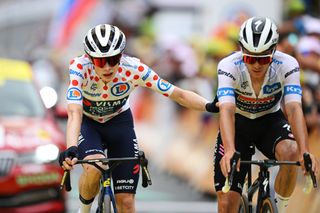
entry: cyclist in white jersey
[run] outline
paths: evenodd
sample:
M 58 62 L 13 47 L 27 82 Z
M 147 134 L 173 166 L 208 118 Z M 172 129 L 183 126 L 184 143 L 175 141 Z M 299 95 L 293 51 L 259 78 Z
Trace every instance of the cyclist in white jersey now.
M 66 142 L 68 149 L 61 153 L 59 159 L 60 163 L 65 170 L 71 170 L 77 159 L 104 158 L 104 149 L 108 150 L 108 157 L 132 157 L 137 155 L 138 147 L 136 136 L 134 130 L 133 120 L 129 104 L 129 94 L 138 86 L 149 88 L 175 101 L 183 106 L 200 111 L 210 110 L 206 105 L 210 106 L 207 100 L 193 92 L 181 89 L 164 80 L 149 67 L 136 58 L 123 54 L 126 43 L 125 35 L 118 27 L 106 24 L 100 24 L 89 30 L 83 40 L 85 53 L 71 60 L 69 69 L 70 83 L 67 93 L 68 107 L 67 138 Z M 126 163 L 115 168 L 112 175 L 117 206 L 119 212 L 135 212 L 134 200 L 139 174 L 135 163 Z M 79 196 L 81 203 L 80 209 L 82 213 L 90 211 L 91 205 L 98 191 L 100 175 L 100 171 L 90 165 L 85 165 L 79 183 Z
M 245 177 L 249 167 L 238 164 L 238 172 L 235 176 L 231 189 L 228 193 L 223 193 L 222 189 L 226 177 L 230 171 L 230 160 L 236 150 L 241 152 L 241 159 L 246 160 L 251 159 L 249 146 L 253 143 L 263 154 L 272 159 L 283 160 L 301 161 L 303 166 L 303 153 L 309 152 L 307 131 L 301 105 L 301 93 L 299 63 L 291 56 L 276 50 L 279 35 L 276 26 L 271 19 L 263 17 L 252 17 L 242 24 L 239 34 L 239 43 L 241 50 L 230 55 L 220 61 L 218 65 L 218 88 L 217 92 L 220 114 L 220 127 L 215 150 L 215 172 L 214 176 L 215 188 L 217 192 L 219 213 L 224 212 L 237 212 L 240 204 L 240 197 Z M 296 168 L 288 166 L 281 166 L 276 178 L 275 185 L 277 204 L 280 212 L 284 212 L 295 186 L 297 174 Z M 318 173 L 318 163 L 315 157 L 311 154 L 314 172 Z M 281 108 L 282 102 L 287 119 L 282 112 Z

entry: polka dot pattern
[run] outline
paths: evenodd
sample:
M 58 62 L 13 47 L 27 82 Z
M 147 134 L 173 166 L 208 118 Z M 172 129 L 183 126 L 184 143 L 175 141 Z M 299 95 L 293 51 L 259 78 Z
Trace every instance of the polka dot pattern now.
M 138 71 L 143 72 L 144 71 L 144 67 L 143 66 L 139 66 L 138 69 Z
M 76 80 L 72 80 L 72 85 L 74 86 L 76 86 L 80 83 Z

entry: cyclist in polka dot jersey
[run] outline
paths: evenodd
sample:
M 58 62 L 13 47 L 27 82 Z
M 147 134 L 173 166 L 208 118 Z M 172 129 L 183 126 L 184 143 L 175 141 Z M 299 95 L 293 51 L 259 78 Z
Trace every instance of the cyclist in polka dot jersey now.
M 104 158 L 106 148 L 108 157 L 128 157 L 137 156 L 138 150 L 132 115 L 129 104 L 129 94 L 138 86 L 149 88 L 175 101 L 181 105 L 199 111 L 213 111 L 212 103 L 193 92 L 179 88 L 160 78 L 156 72 L 136 58 L 123 54 L 126 42 L 125 35 L 117 26 L 102 24 L 90 29 L 83 40 L 85 53 L 71 60 L 69 68 L 70 83 L 67 93 L 68 111 L 67 134 L 67 149 L 60 154 L 59 161 L 64 170 L 71 170 L 78 159 Z M 119 212 L 135 212 L 135 196 L 139 174 L 135 167 L 135 163 L 124 163 L 115 168 L 112 175 L 117 207 Z M 91 165 L 85 165 L 79 181 L 79 191 L 80 207 L 79 212 L 90 212 L 91 205 L 98 191 L 101 172 Z
M 150 88 L 168 97 L 174 90 L 174 86 L 162 79 L 150 68 L 142 63 L 136 58 L 124 55 L 123 54 L 120 60 L 120 64 L 116 70 L 112 70 L 113 73 L 110 75 L 110 79 L 103 80 L 96 71 L 88 56 L 86 54 L 72 60 L 70 63 L 70 83 L 67 95 L 68 103 L 72 103 L 82 105 L 84 110 L 83 113 L 87 116 L 101 123 L 104 123 L 120 113 L 129 109 L 129 94 L 138 86 Z

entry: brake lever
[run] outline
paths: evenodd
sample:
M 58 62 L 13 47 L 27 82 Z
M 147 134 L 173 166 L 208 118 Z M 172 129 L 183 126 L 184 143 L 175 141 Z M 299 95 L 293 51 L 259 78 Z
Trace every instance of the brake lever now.
M 236 151 L 233 155 L 232 159 L 230 160 L 231 168 L 230 172 L 229 173 L 227 178 L 226 176 L 226 180 L 224 185 L 222 189 L 223 192 L 226 193 L 230 190 L 231 187 L 233 182 L 234 174 L 236 170 L 237 163 L 241 156 L 240 152 Z
M 312 181 L 314 189 L 315 188 L 317 188 L 317 182 L 314 172 L 312 170 L 312 162 L 310 156 L 310 154 L 308 153 L 304 153 L 303 156 L 304 160 L 304 164 L 306 171 L 310 174 Z

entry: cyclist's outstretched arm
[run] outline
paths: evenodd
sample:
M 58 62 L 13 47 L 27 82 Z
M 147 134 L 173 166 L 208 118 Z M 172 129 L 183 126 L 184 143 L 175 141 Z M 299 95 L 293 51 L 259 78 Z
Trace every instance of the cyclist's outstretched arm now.
M 219 106 L 220 112 L 219 121 L 220 129 L 220 133 L 221 135 L 224 148 L 224 155 L 221 160 L 220 162 L 221 170 L 225 177 L 227 177 L 227 176 L 230 171 L 230 161 L 235 151 L 235 113 L 236 107 L 234 103 L 224 103 Z
M 203 97 L 199 95 L 194 92 L 187 90 L 182 89 L 176 86 L 175 87 L 172 93 L 169 97 L 171 99 L 183 106 L 188 108 L 201 111 L 205 111 L 206 109 L 205 107 L 208 102 L 209 104 L 209 101 Z

